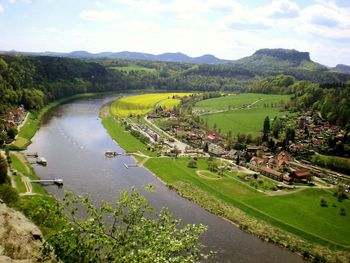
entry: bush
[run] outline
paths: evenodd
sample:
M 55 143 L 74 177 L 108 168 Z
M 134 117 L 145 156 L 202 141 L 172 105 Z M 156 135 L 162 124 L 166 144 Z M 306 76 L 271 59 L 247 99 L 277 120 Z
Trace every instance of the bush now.
M 7 162 L 5 158 L 1 153 L 0 155 L 0 184 L 4 184 L 6 181 L 7 174 L 8 170 L 8 167 Z
M 16 136 L 18 133 L 18 131 L 16 127 L 11 127 L 7 132 L 8 137 L 13 140 Z
M 321 197 L 320 200 L 320 205 L 323 207 L 327 207 L 328 206 L 327 201 L 324 197 Z
M 346 211 L 344 207 L 341 207 L 339 211 L 340 215 L 345 216 L 346 215 Z
M 0 197 L 4 202 L 10 206 L 12 206 L 17 203 L 18 199 L 18 194 L 11 186 L 7 184 L 2 184 L 4 185 L 0 185 Z
M 192 159 L 190 160 L 189 161 L 187 165 L 189 168 L 197 168 L 197 164 L 196 160 Z

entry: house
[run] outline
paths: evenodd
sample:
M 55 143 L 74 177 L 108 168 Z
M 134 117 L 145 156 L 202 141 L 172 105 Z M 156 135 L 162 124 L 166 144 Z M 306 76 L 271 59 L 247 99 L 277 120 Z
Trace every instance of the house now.
M 185 131 L 184 128 L 180 127 L 176 129 L 176 136 L 180 136 L 184 135 Z
M 253 153 L 253 154 L 257 152 L 259 149 L 260 151 L 260 146 L 252 145 L 248 145 L 247 144 L 246 149 L 248 153 Z
M 290 175 L 290 177 L 292 177 L 295 182 L 300 182 L 305 181 L 310 177 L 311 173 L 310 169 L 304 168 L 302 168 L 292 172 Z
M 232 159 L 232 160 L 236 159 L 238 155 L 238 151 L 233 149 L 231 149 L 227 154 L 227 158 Z
M 300 143 L 292 143 L 289 147 L 289 149 L 290 151 L 295 153 L 302 152 L 303 152 L 304 148 L 304 145 Z
M 258 157 L 255 156 L 251 158 L 250 163 L 253 165 L 258 166 L 256 167 L 264 165 L 268 162 L 266 161 L 268 160 Z
M 212 142 L 217 140 L 219 136 L 218 135 L 217 133 L 213 132 L 208 132 L 207 135 L 207 139 Z
M 283 179 L 283 174 L 268 167 L 263 166 L 261 167 L 260 168 L 260 173 L 266 176 L 278 181 L 282 181 Z
M 215 155 L 220 156 L 226 153 L 225 152 L 225 151 L 223 147 L 219 145 L 213 144 L 215 143 L 210 143 L 208 146 L 208 152 Z
M 187 138 L 193 140 L 193 139 L 197 139 L 197 137 L 198 137 L 196 133 L 192 131 L 189 131 L 187 134 Z

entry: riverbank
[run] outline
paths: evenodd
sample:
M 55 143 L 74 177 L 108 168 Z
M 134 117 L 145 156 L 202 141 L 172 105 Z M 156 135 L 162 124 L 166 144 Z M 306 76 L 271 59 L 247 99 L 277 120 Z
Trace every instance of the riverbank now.
M 229 195 L 240 195 L 243 189 L 230 189 L 225 181 L 220 185 L 209 186 L 214 184 L 212 179 L 210 183 L 203 183 L 204 177 L 202 181 L 195 179 L 197 183 L 193 182 L 192 177 L 197 176 L 194 169 L 193 175 L 186 172 L 187 166 L 183 164 L 179 166 L 169 163 L 170 158 L 151 158 L 145 162 L 144 166 L 169 187 L 177 191 L 178 194 L 198 204 L 210 212 L 226 219 L 238 226 L 243 230 L 247 232 L 255 235 L 266 241 L 279 245 L 304 256 L 305 258 L 316 261 L 339 262 L 346 262 L 350 255 L 347 251 L 348 247 L 304 231 L 283 221 L 278 220 L 272 216 L 256 209 L 252 205 L 248 205 L 239 200 L 229 197 Z M 112 139 L 122 143 L 121 138 L 117 136 Z M 284 209 L 288 209 L 288 203 L 280 202 L 286 206 Z M 251 193 L 247 193 L 247 200 L 251 197 Z M 316 208 L 319 208 L 318 198 L 316 201 Z M 259 198 L 264 198 L 264 195 L 260 194 Z M 275 203 L 271 200 L 270 206 Z M 111 120 L 117 122 L 116 118 Z M 302 198 L 298 201 L 303 202 Z M 291 209 L 290 213 L 294 213 Z M 220 181 L 221 179 L 215 181 Z
M 74 100 L 87 97 L 95 96 L 97 93 L 82 93 L 84 94 L 79 94 L 65 98 L 60 99 L 52 102 L 47 105 L 38 112 L 36 113 L 29 113 L 25 121 L 19 130 L 18 134 L 15 141 L 9 146 L 10 150 L 14 150 L 21 151 L 26 149 L 30 144 L 32 138 L 40 127 L 41 122 L 44 115 L 47 111 L 63 103 Z

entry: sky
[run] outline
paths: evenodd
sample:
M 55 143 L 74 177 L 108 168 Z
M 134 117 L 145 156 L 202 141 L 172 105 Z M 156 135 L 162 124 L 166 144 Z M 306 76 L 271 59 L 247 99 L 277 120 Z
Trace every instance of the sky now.
M 272 1 L 258 0 L 115 0 L 0 0 L 0 50 L 6 51 L 10 50 L 39 52 L 44 51 L 69 52 L 76 50 L 84 50 L 94 53 L 106 51 L 132 51 L 158 54 L 166 52 L 181 52 L 191 56 L 199 56 L 205 54 L 211 54 L 224 59 L 238 59 L 252 54 L 257 50 L 263 48 L 286 48 L 310 52 L 311 59 L 328 66 L 339 64 L 350 64 L 350 0 L 276 0 Z

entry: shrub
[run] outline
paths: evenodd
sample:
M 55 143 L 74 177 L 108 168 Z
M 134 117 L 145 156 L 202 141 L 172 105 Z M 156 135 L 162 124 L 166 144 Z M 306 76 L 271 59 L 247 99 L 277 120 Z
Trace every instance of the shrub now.
M 7 162 L 5 158 L 1 153 L 0 155 L 0 184 L 4 184 L 6 181 L 7 174 L 8 170 L 8 167 Z
M 339 211 L 340 215 L 345 216 L 346 215 L 346 211 L 344 207 L 341 207 Z
M 324 197 L 321 197 L 320 200 L 320 205 L 323 207 L 327 207 L 328 206 L 327 201 Z
M 187 165 L 189 168 L 197 168 L 197 164 L 196 160 L 192 159 L 190 159 Z
M 4 185 L 0 185 L 0 197 L 4 202 L 10 206 L 13 206 L 18 200 L 18 194 L 11 186 L 7 184 L 2 184 Z

